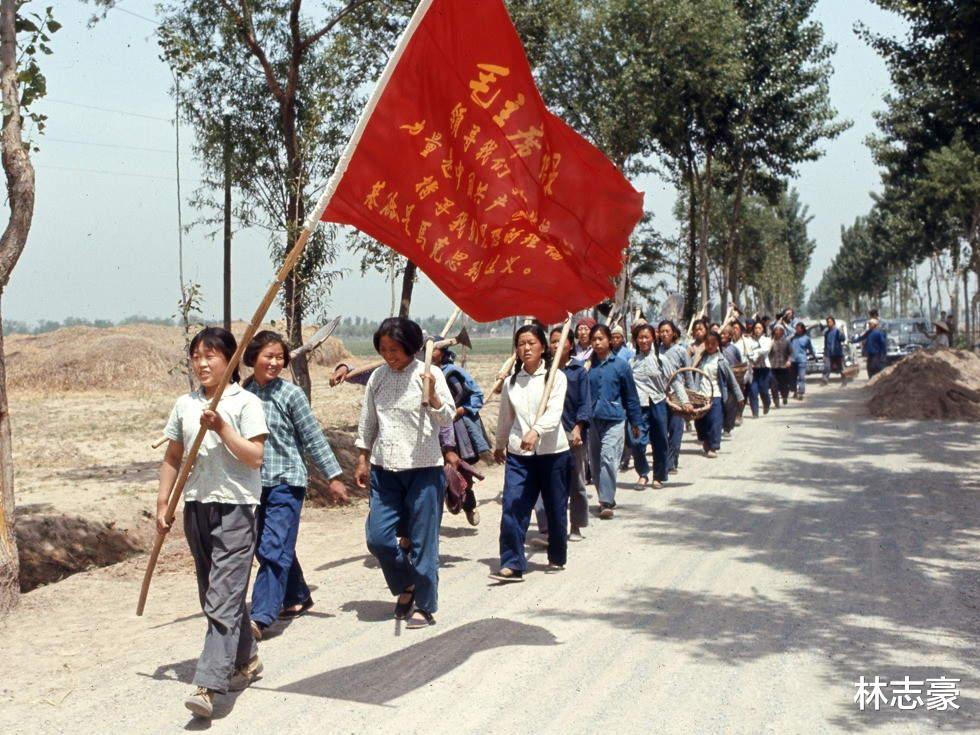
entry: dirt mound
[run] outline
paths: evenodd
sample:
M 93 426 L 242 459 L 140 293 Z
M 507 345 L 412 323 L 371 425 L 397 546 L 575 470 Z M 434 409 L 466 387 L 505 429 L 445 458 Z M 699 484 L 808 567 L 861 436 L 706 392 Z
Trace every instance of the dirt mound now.
M 187 380 L 182 371 L 184 367 L 184 333 L 179 327 L 138 324 L 102 329 L 87 327 L 73 327 L 33 336 L 14 335 L 6 339 L 8 386 L 13 389 L 40 391 L 76 391 L 99 390 L 124 391 L 171 391 L 175 394 L 187 389 Z M 331 338 L 314 353 L 313 364 L 331 366 L 351 356 L 341 340 Z M 232 325 L 236 336 L 241 337 L 248 325 L 240 322 Z M 303 330 L 307 339 L 314 333 L 315 327 Z
M 42 585 L 57 581 L 77 572 L 116 563 L 142 551 L 146 545 L 146 539 L 139 538 L 134 532 L 116 528 L 115 524 L 68 515 L 43 515 L 39 516 L 19 516 L 16 525 L 16 532 L 20 566 L 20 586 L 23 593 Z
M 964 350 L 939 349 L 918 351 L 878 374 L 869 383 L 870 397 L 867 403 L 868 411 L 876 417 L 898 419 L 938 419 L 980 421 L 980 356 Z

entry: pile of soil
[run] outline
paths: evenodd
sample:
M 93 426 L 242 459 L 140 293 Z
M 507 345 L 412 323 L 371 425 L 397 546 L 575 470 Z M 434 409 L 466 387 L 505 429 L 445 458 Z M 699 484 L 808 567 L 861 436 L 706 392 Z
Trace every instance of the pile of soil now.
M 14 335 L 7 338 L 6 351 L 8 388 L 47 392 L 106 390 L 113 391 L 170 391 L 176 394 L 187 390 L 183 329 L 173 326 L 136 324 L 110 328 L 73 327 L 33 336 Z M 342 341 L 331 337 L 314 352 L 313 364 L 332 366 L 350 357 Z M 246 323 L 238 322 L 232 326 L 236 336 L 241 337 L 247 327 Z M 317 327 L 304 329 L 305 338 L 311 337 Z M 250 372 L 245 369 L 243 378 Z
M 867 402 L 868 411 L 875 417 L 897 419 L 936 419 L 980 421 L 980 355 L 963 350 L 919 350 L 878 374 L 869 383 L 870 396 Z
M 17 517 L 16 532 L 20 566 L 20 587 L 22 592 L 27 592 L 39 586 L 60 580 L 74 573 L 119 562 L 144 550 L 149 545 L 149 538 L 140 537 L 139 531 L 117 528 L 115 523 L 92 520 L 76 516 L 60 515 L 31 515 Z M 148 529 L 154 528 L 148 523 L 143 525 Z

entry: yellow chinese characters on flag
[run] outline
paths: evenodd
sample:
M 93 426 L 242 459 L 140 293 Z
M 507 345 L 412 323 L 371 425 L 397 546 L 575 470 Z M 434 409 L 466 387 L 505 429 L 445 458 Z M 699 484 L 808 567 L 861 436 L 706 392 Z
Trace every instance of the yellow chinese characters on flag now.
M 501 0 L 433 0 L 404 50 L 367 124 L 323 219 L 352 225 L 414 261 L 458 306 L 477 320 L 488 321 L 518 313 L 532 314 L 545 321 L 559 321 L 569 312 L 590 306 L 611 295 L 629 237 L 642 214 L 642 197 L 602 154 L 547 109 L 536 88 L 520 41 Z

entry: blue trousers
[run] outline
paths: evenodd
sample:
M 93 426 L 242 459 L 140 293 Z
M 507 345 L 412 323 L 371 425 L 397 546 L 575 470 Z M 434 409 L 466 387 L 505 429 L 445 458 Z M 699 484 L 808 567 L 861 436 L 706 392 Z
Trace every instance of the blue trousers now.
M 679 414 L 673 412 L 669 412 L 668 425 L 668 470 L 676 470 L 679 466 L 679 457 L 682 440 L 686 425 L 685 419 Z
M 712 401 L 710 410 L 702 417 L 695 421 L 695 425 L 698 439 L 703 443 L 707 443 L 709 449 L 716 451 L 720 449 L 721 445 L 723 418 L 723 406 L 721 397 L 716 397 Z
M 796 392 L 800 395 L 804 395 L 806 388 L 806 371 L 807 365 L 804 361 L 803 363 L 794 363 L 793 366 L 795 368 L 796 378 Z
M 771 372 L 771 368 L 761 367 L 753 367 L 753 375 L 752 380 L 749 386 L 749 402 L 753 416 L 757 417 L 759 414 L 759 400 L 761 395 L 763 407 L 768 410 L 771 404 L 770 388 Z
M 445 495 L 445 475 L 442 467 L 431 467 L 398 471 L 389 471 L 377 466 L 371 466 L 370 509 L 366 523 L 366 539 L 368 550 L 377 558 L 391 593 L 398 596 L 414 584 L 416 607 L 431 613 L 436 612 L 438 605 L 439 534 Z M 407 551 L 399 547 L 397 534 L 400 528 L 411 540 L 411 548 Z
M 650 468 L 646 455 L 646 447 L 652 443 L 654 463 L 653 467 L 655 479 L 661 482 L 666 482 L 668 478 L 668 448 L 669 444 L 668 427 L 668 409 L 665 401 L 661 401 L 642 408 L 643 422 L 641 437 L 634 442 L 634 460 L 637 473 L 642 477 L 649 477 Z
M 508 453 L 506 461 L 499 543 L 501 567 L 523 572 L 527 569 L 524 547 L 532 510 L 540 495 L 548 523 L 549 534 L 548 559 L 551 564 L 565 565 L 567 557 L 567 529 L 568 483 L 572 468 L 571 453 L 567 451 L 555 454 L 521 456 Z
M 600 502 L 615 507 L 616 484 L 619 466 L 623 451 L 625 439 L 625 421 L 615 421 L 593 418 L 589 430 L 589 453 L 593 479 L 597 489 Z
M 490 451 L 491 449 L 478 418 L 472 417 L 465 413 L 460 420 L 466 428 L 469 437 L 477 454 Z
M 295 550 L 302 506 L 307 488 L 282 484 L 263 488 L 260 505 L 256 513 L 258 542 L 255 553 L 259 566 L 252 592 L 251 620 L 268 627 L 278 618 L 282 608 L 304 603 L 310 596 L 310 591 L 305 581 L 300 563 L 296 557 Z

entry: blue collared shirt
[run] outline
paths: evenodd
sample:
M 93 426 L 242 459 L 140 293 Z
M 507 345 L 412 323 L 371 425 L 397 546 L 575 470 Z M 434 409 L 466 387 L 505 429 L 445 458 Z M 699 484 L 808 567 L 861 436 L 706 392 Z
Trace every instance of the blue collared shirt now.
M 637 391 L 631 370 L 627 362 L 610 353 L 605 360 L 598 362 L 594 354 L 588 376 L 592 402 L 592 418 L 618 422 L 628 419 L 632 425 L 639 426 L 643 420 Z
M 562 425 L 565 431 L 571 431 L 577 423 L 587 426 L 591 417 L 592 401 L 588 373 L 581 363 L 569 361 L 562 370 L 567 380 L 567 386 L 562 419 Z

